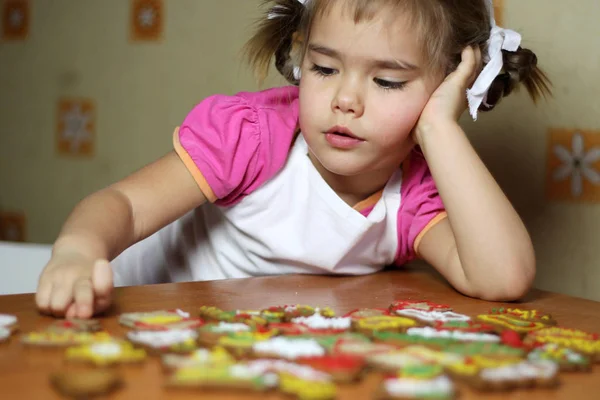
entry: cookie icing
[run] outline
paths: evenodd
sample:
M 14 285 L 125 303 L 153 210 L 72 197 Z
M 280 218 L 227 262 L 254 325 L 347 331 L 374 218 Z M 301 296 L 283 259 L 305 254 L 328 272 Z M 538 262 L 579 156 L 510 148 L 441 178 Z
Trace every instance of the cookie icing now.
M 467 315 L 456 313 L 452 311 L 429 311 L 410 309 L 400 309 L 395 312 L 399 315 L 406 316 L 416 318 L 423 321 L 433 322 L 436 321 L 469 321 L 471 318 Z
M 399 397 L 439 398 L 450 397 L 454 394 L 454 387 L 450 379 L 445 376 L 440 376 L 433 379 L 392 378 L 389 378 L 384 381 L 384 387 L 386 392 L 391 395 Z
M 127 337 L 130 341 L 148 346 L 154 348 L 161 348 L 183 343 L 190 341 L 194 341 L 199 335 L 193 330 L 170 330 L 168 331 L 136 331 L 128 332 Z
M 13 315 L 5 314 L 0 314 L 0 327 L 8 327 L 13 325 L 17 323 L 17 317 Z
M 445 338 L 460 341 L 471 341 L 494 342 L 500 342 L 500 337 L 496 335 L 485 333 L 466 332 L 455 330 L 450 331 L 448 330 L 439 330 L 429 327 L 418 328 L 416 327 L 407 329 L 407 334 L 410 335 L 420 336 L 428 338 Z
M 276 355 L 288 359 L 295 359 L 300 357 L 321 356 L 325 355 L 325 350 L 314 339 L 295 339 L 291 340 L 284 337 L 276 337 L 268 340 L 254 343 L 252 347 L 254 352 L 262 354 Z
M 341 317 L 327 318 L 323 316 L 319 313 L 316 313 L 308 317 L 297 317 L 292 319 L 292 323 L 301 324 L 307 326 L 312 329 L 346 329 L 350 328 L 351 322 L 351 317 Z

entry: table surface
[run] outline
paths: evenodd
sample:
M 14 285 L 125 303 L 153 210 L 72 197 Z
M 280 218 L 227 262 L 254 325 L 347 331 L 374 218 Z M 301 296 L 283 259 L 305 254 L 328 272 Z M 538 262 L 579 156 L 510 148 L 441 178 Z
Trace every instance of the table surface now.
M 125 335 L 126 329 L 118 325 L 117 318 L 120 313 L 178 308 L 192 313 L 202 305 L 213 305 L 223 309 L 258 309 L 273 305 L 292 304 L 305 304 L 330 307 L 339 314 L 361 307 L 385 307 L 397 299 L 417 299 L 449 304 L 455 311 L 473 316 L 508 303 L 491 303 L 466 297 L 456 292 L 438 275 L 426 267 L 415 267 L 404 270 L 387 271 L 362 277 L 304 276 L 286 276 L 117 288 L 115 292 L 114 307 L 100 319 L 106 330 L 115 335 Z M 0 345 L 0 399 L 60 399 L 50 386 L 49 377 L 51 373 L 71 368 L 64 361 L 63 350 L 29 349 L 21 345 L 18 333 L 8 342 Z M 600 333 L 600 303 L 549 292 L 534 290 L 522 301 L 512 307 L 535 308 L 552 314 L 562 326 Z M 460 386 L 460 399 L 595 399 L 600 398 L 600 368 L 596 365 L 591 373 L 561 373 L 561 386 L 557 389 L 525 389 L 506 393 L 482 394 Z M 125 386 L 110 397 L 116 399 L 134 398 L 155 399 L 189 399 L 199 397 L 197 392 L 163 389 L 164 378 L 158 359 L 152 359 L 142 365 L 117 367 L 123 372 Z M 43 328 L 53 320 L 36 312 L 33 294 L 0 296 L 0 312 L 18 316 L 21 333 Z M 339 386 L 339 399 L 372 399 L 380 378 L 375 374 L 370 374 L 359 385 Z M 201 398 L 238 399 L 285 399 L 277 393 L 261 394 L 236 394 L 219 392 L 211 395 L 203 393 Z

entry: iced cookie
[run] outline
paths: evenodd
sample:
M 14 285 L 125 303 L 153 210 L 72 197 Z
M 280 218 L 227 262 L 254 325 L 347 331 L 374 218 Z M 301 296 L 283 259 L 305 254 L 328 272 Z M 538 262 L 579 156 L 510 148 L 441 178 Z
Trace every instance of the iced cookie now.
M 345 314 L 344 317 L 349 317 L 353 320 L 356 320 L 370 317 L 389 316 L 389 310 L 380 308 L 360 308 L 351 311 Z
M 26 345 L 44 347 L 64 347 L 73 346 L 96 342 L 103 342 L 112 341 L 114 338 L 106 332 L 97 332 L 93 333 L 87 332 L 61 331 L 63 332 L 43 331 L 37 332 L 30 332 L 21 336 L 21 342 Z
M 246 358 L 252 355 L 252 348 L 255 343 L 268 340 L 272 338 L 277 334 L 277 330 L 264 330 L 266 331 L 240 332 L 231 333 L 218 338 L 218 345 L 224 348 L 237 358 Z
M 496 333 L 496 328 L 492 325 L 479 322 L 477 321 L 469 320 L 467 321 L 435 321 L 432 325 L 433 328 L 441 330 L 453 331 L 457 331 L 479 333 Z
M 442 374 L 442 370 L 439 366 L 429 365 L 416 365 L 403 368 L 399 372 L 397 376 L 392 376 L 385 378 L 381 384 L 376 398 L 384 400 L 393 399 L 453 399 L 456 393 L 454 385 L 448 377 Z
M 399 309 L 394 312 L 398 315 L 404 317 L 412 318 L 423 323 L 427 324 L 432 325 L 440 321 L 443 322 L 465 322 L 471 319 L 469 316 L 462 314 L 456 313 L 452 311 L 431 311 L 412 309 Z
M 324 317 L 330 318 L 335 317 L 335 313 L 330 308 L 326 307 L 323 308 L 319 307 L 314 308 L 314 307 L 307 305 L 287 305 L 283 306 L 274 306 L 261 311 L 261 315 L 266 316 L 270 316 L 274 318 L 280 318 L 282 322 L 291 322 L 294 318 L 303 317 L 309 317 L 315 314 L 319 314 Z
M 245 323 L 235 322 L 228 322 L 220 321 L 222 322 L 208 323 L 198 329 L 199 338 L 198 340 L 200 344 L 210 347 L 217 344 L 222 336 L 226 336 L 232 333 L 248 332 L 252 332 L 255 330 Z
M 18 330 L 17 317 L 12 315 L 4 314 L 0 314 L 0 343 L 1 343 L 9 339 L 9 338 L 14 332 Z
M 280 373 L 280 391 L 287 395 L 289 395 L 301 400 L 326 400 L 335 399 L 337 392 L 335 384 L 328 380 L 311 380 L 303 378 L 287 373 Z
M 392 303 L 389 307 L 390 313 L 394 313 L 399 310 L 403 310 L 410 309 L 430 312 L 433 311 L 441 312 L 452 311 L 452 309 L 449 305 L 433 303 L 433 302 L 421 300 L 397 300 Z
M 190 353 L 185 355 L 167 354 L 162 356 L 162 365 L 167 370 L 175 370 L 180 368 L 209 366 L 214 365 L 230 365 L 235 363 L 236 361 L 223 347 L 217 346 L 211 349 L 197 349 Z
M 410 346 L 405 348 L 386 353 L 381 353 L 367 357 L 367 364 L 378 370 L 392 373 L 396 371 L 410 366 L 429 365 L 440 365 L 438 366 L 452 365 L 463 361 L 465 357 L 454 353 L 447 353 L 434 350 L 421 346 Z
M 55 332 L 63 332 L 67 331 L 72 332 L 98 332 L 102 330 L 102 327 L 99 320 L 93 319 L 86 320 L 80 319 L 64 319 L 62 320 L 58 320 L 53 323 L 45 330 Z
M 123 379 L 117 371 L 106 369 L 90 369 L 92 370 L 74 371 L 63 372 L 52 374 L 50 378 L 52 384 L 57 391 L 66 397 L 78 399 L 85 399 L 100 396 L 105 396 L 113 392 L 123 386 Z
M 489 314 L 502 315 L 509 315 L 526 321 L 539 322 L 549 326 L 553 326 L 557 323 L 551 315 L 543 313 L 537 310 L 528 310 L 513 308 L 507 308 L 502 307 L 498 308 L 492 308 Z
M 123 341 L 112 341 L 108 342 L 102 342 L 86 344 L 81 346 L 68 348 L 66 352 L 66 357 L 69 361 L 89 363 L 98 366 L 104 366 L 118 364 L 127 364 L 143 362 L 146 358 L 146 353 L 144 349 L 135 349 L 131 343 Z
M 300 364 L 307 365 L 317 370 L 323 371 L 331 376 L 335 382 L 349 383 L 350 382 L 357 381 L 361 376 L 366 364 L 363 358 L 355 356 L 340 354 L 335 355 L 330 355 L 298 358 L 296 362 Z
M 379 332 L 404 332 L 409 328 L 418 326 L 418 323 L 413 319 L 395 316 L 378 316 L 365 318 L 352 321 L 352 326 L 355 331 L 370 337 Z
M 407 329 L 407 334 L 427 338 L 439 338 L 455 340 L 461 342 L 492 342 L 496 343 L 501 341 L 499 335 L 494 334 L 475 332 L 468 332 L 457 330 L 441 330 L 428 327 L 416 327 Z
M 277 387 L 279 380 L 277 374 L 270 372 L 265 373 L 261 371 L 254 370 L 243 364 L 224 365 L 216 365 L 185 367 L 175 370 L 172 375 L 168 378 L 167 387 L 174 388 L 192 388 L 201 389 L 224 390 L 265 391 Z
M 296 317 L 291 320 L 292 323 L 306 326 L 313 332 L 317 332 L 322 331 L 332 333 L 341 333 L 350 329 L 352 321 L 350 317 L 325 317 L 319 313 L 315 313 L 307 317 Z
M 556 363 L 546 360 L 538 361 L 523 361 L 519 363 L 513 363 L 501 366 L 482 369 L 467 382 L 471 386 L 480 390 L 497 390 L 501 391 L 509 389 L 524 387 L 550 387 L 555 386 L 558 382 L 557 377 L 558 371 L 558 367 Z
M 372 355 L 390 352 L 396 350 L 396 347 L 388 344 L 378 343 L 371 342 L 371 341 L 364 337 L 341 337 L 336 339 L 331 343 L 322 344 L 327 350 L 331 354 L 351 355 L 356 357 L 367 358 Z
M 495 326 L 497 331 L 501 332 L 506 330 L 510 330 L 523 335 L 541 329 L 546 328 L 548 325 L 544 322 L 523 319 L 517 315 L 503 313 L 505 314 L 485 314 L 477 316 L 477 319 L 481 322 Z
M 198 333 L 193 330 L 187 329 L 184 330 L 150 331 L 132 331 L 127 333 L 127 339 L 134 344 L 142 347 L 153 353 L 188 353 L 198 348 L 197 343 Z
M 208 322 L 219 323 L 217 322 L 239 323 L 243 323 L 252 327 L 265 326 L 269 321 L 261 315 L 260 311 L 256 310 L 241 310 L 225 311 L 213 306 L 202 306 L 199 310 L 199 317 Z
M 548 343 L 529 352 L 527 359 L 531 361 L 547 360 L 557 363 L 561 371 L 591 371 L 591 363 L 589 358 L 571 349 L 565 347 L 561 347 L 557 344 L 553 343 Z
M 119 323 L 125 326 L 139 330 L 167 330 L 196 329 L 202 326 L 204 323 L 203 319 L 191 317 L 189 313 L 178 309 L 174 310 L 166 310 L 150 312 L 127 313 L 123 314 L 119 317 Z
M 541 344 L 546 344 L 550 343 L 571 349 L 585 356 L 589 357 L 592 362 L 600 362 L 600 339 L 598 334 L 593 334 L 578 330 L 558 327 L 548 327 L 543 329 L 537 330 L 528 334 L 524 340 L 525 343 L 530 345 Z
M 260 341 L 253 344 L 252 349 L 253 356 L 257 358 L 273 358 L 291 360 L 295 360 L 299 358 L 305 357 L 324 356 L 326 353 L 325 349 L 314 339 L 303 339 L 283 337 L 276 337 L 265 341 Z

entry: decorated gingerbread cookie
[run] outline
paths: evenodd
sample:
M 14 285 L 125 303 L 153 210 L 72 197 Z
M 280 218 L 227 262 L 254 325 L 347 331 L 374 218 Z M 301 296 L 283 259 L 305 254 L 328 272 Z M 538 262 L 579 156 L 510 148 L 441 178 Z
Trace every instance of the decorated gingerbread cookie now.
M 591 371 L 591 363 L 589 358 L 569 348 L 559 346 L 558 344 L 553 343 L 549 343 L 531 350 L 526 358 L 530 361 L 548 360 L 557 363 L 561 371 Z
M 355 331 L 371 337 L 378 332 L 404 332 L 409 328 L 418 326 L 418 323 L 414 319 L 396 316 L 378 316 L 374 317 L 368 317 L 352 321 L 352 326 Z
M 501 332 L 507 330 L 513 331 L 521 335 L 541 329 L 546 328 L 548 325 L 544 322 L 523 319 L 519 316 L 514 314 L 503 313 L 501 314 L 485 314 L 477 316 L 477 319 L 481 322 L 495 326 L 497 331 Z
M 89 369 L 81 371 L 68 371 L 51 374 L 50 380 L 55 389 L 64 396 L 75 399 L 84 399 L 108 395 L 123 386 L 123 379 L 117 371 L 106 369 Z
M 558 382 L 557 378 L 558 370 L 557 364 L 551 361 L 545 360 L 537 361 L 522 361 L 518 363 L 511 363 L 500 366 L 481 369 L 476 375 L 465 381 L 470 385 L 479 390 L 497 390 L 501 391 L 514 388 L 535 386 L 540 387 L 548 387 L 555 386 Z
M 4 314 L 0 314 L 0 343 L 1 343 L 9 339 L 9 338 L 18 328 L 17 322 L 17 317 L 12 315 Z
M 337 390 L 335 384 L 328 380 L 311 380 L 287 373 L 280 373 L 280 385 L 279 390 L 285 394 L 301 400 L 307 399 L 316 400 L 328 400 L 336 398 Z
M 345 354 L 338 354 L 336 355 L 330 355 L 298 358 L 296 362 L 300 364 L 307 365 L 315 369 L 327 373 L 332 376 L 333 380 L 337 382 L 347 383 L 359 380 L 366 365 L 364 358 Z
M 293 338 L 285 337 L 276 337 L 271 339 L 254 343 L 252 347 L 252 352 L 255 358 L 277 358 L 289 360 L 294 360 L 305 357 L 324 356 L 326 353 L 325 349 L 314 339 Z
M 202 326 L 204 323 L 203 319 L 191 317 L 189 313 L 178 309 L 174 310 L 166 310 L 150 312 L 128 313 L 120 315 L 119 323 L 125 326 L 139 330 L 167 330 L 196 329 Z
M 96 342 L 105 342 L 114 340 L 112 336 L 106 332 L 95 332 L 97 333 L 66 331 L 61 332 L 45 331 L 41 331 L 39 332 L 31 332 L 24 334 L 21 338 L 22 343 L 29 346 L 50 347 L 64 347 L 73 346 Z
M 407 334 L 427 338 L 441 338 L 455 340 L 461 342 L 493 342 L 495 343 L 500 342 L 500 336 L 494 334 L 475 332 L 468 332 L 457 330 L 441 330 L 430 327 L 416 327 L 407 329 Z
M 465 322 L 471 319 L 469 316 L 462 314 L 456 313 L 452 311 L 430 311 L 411 309 L 400 309 L 395 311 L 396 314 L 405 317 L 412 318 L 423 323 L 432 325 L 439 321 L 444 322 Z
M 372 337 L 375 342 L 385 343 L 400 348 L 413 345 L 419 345 L 441 350 L 453 344 L 461 343 L 453 339 L 441 337 L 427 337 L 420 335 L 409 335 L 408 333 L 396 332 L 387 332 L 383 331 L 381 332 L 375 332 Z
M 350 317 L 325 317 L 319 313 L 315 313 L 307 317 L 296 317 L 291 320 L 292 323 L 303 325 L 309 328 L 312 332 L 317 331 L 324 331 L 332 333 L 341 333 L 350 329 L 352 321 Z
M 206 365 L 180 368 L 174 371 L 167 381 L 167 387 L 174 388 L 201 388 L 208 389 L 265 391 L 277 387 L 279 380 L 277 374 L 270 372 L 266 373 L 252 369 L 243 364 L 239 364 L 225 365 L 221 364 L 219 365 Z
M 499 308 L 492 308 L 489 314 L 500 315 L 508 315 L 513 316 L 526 321 L 539 322 L 549 326 L 553 326 L 557 323 L 551 315 L 543 313 L 537 310 L 528 310 L 513 308 L 509 308 L 501 307 Z
M 395 346 L 382 343 L 374 343 L 363 336 L 359 338 L 351 337 L 342 337 L 335 339 L 335 341 L 331 343 L 321 344 L 327 349 L 328 353 L 333 354 L 351 355 L 356 357 L 367 358 L 372 355 L 391 352 L 397 349 Z
M 360 308 L 351 311 L 345 314 L 344 317 L 349 317 L 353 320 L 361 319 L 370 317 L 389 316 L 389 310 L 381 308 Z
M 447 376 L 443 375 L 443 371 L 439 366 L 431 365 L 412 365 L 401 369 L 396 376 L 391 376 L 384 379 L 379 389 L 377 399 L 452 399 L 455 397 L 455 389 L 453 383 Z
M 123 341 L 109 341 L 107 342 L 99 342 L 87 344 L 77 347 L 72 347 L 67 349 L 66 356 L 67 360 L 79 362 L 90 363 L 97 366 L 104 366 L 123 363 L 126 364 L 143 362 L 146 358 L 146 353 L 144 349 L 135 349 L 131 343 Z
M 335 313 L 329 307 L 314 307 L 307 305 L 286 305 L 284 306 L 273 306 L 261 311 L 261 315 L 266 317 L 279 318 L 284 322 L 289 322 L 298 317 L 309 317 L 315 314 L 319 314 L 324 317 L 329 318 L 335 317 Z
M 197 349 L 190 353 L 185 355 L 171 354 L 166 354 L 162 356 L 162 364 L 165 369 L 173 371 L 180 368 L 197 367 L 216 365 L 230 365 L 236 363 L 235 359 L 224 348 L 216 345 L 214 348 L 210 349 L 200 348 L 202 349 Z
M 47 329 L 48 331 L 57 332 L 63 332 L 67 331 L 74 332 L 98 332 L 102 330 L 102 325 L 101 327 L 100 321 L 93 319 L 86 320 L 80 319 L 64 319 L 62 320 L 58 320 L 52 323 Z
M 495 333 L 496 329 L 494 325 L 482 323 L 477 321 L 469 320 L 467 321 L 435 321 L 432 325 L 433 328 L 441 330 L 454 331 L 470 332 L 479 333 Z
M 134 344 L 143 347 L 153 353 L 189 353 L 197 348 L 197 341 L 198 335 L 196 331 L 187 329 L 187 330 L 148 331 L 132 331 L 127 333 L 127 339 Z
M 417 365 L 435 365 L 444 366 L 456 364 L 464 361 L 465 357 L 454 353 L 448 353 L 430 349 L 426 347 L 417 345 L 413 345 L 405 348 L 386 353 L 382 353 L 374 355 L 368 357 L 367 361 L 369 365 L 376 369 L 389 372 L 394 372 L 405 367 Z
M 452 311 L 452 309 L 449 305 L 433 303 L 433 302 L 422 300 L 397 300 L 392 303 L 389 307 L 390 313 L 394 313 L 399 310 L 404 310 L 409 309 L 432 312 L 433 311 L 441 312 Z
M 244 358 L 251 356 L 253 345 L 258 342 L 268 340 L 277 335 L 278 331 L 265 329 L 260 331 L 242 332 L 235 332 L 219 337 L 217 344 L 227 350 L 237 358 Z
M 528 350 L 524 348 L 519 348 L 498 343 L 482 342 L 465 342 L 463 343 L 453 343 L 442 348 L 443 351 L 459 354 L 466 356 L 483 355 L 492 356 L 498 358 L 524 358 Z
M 594 334 L 574 329 L 570 329 L 558 327 L 549 327 L 529 333 L 523 341 L 527 344 L 554 344 L 571 349 L 590 358 L 592 362 L 600 362 L 600 339 L 598 334 Z
M 199 343 L 205 346 L 212 346 L 218 344 L 221 337 L 226 336 L 232 333 L 249 332 L 253 332 L 255 329 L 244 323 L 236 322 L 228 322 L 220 321 L 222 322 L 208 323 L 198 329 L 199 339 Z

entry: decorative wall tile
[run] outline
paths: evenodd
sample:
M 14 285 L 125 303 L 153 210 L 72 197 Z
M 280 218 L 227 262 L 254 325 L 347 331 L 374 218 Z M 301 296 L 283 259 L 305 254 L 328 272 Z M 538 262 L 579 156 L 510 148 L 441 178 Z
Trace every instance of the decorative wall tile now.
M 26 220 L 24 212 L 0 212 L 0 240 L 4 241 L 19 242 L 26 242 Z
M 132 41 L 158 41 L 162 38 L 164 26 L 164 4 L 163 0 L 131 0 L 130 32 Z
M 94 102 L 89 99 L 60 99 L 58 102 L 58 107 L 56 133 L 56 144 L 57 152 L 62 155 L 91 157 L 94 153 L 95 148 L 95 129 L 96 125 L 95 120 L 96 111 Z
M 29 0 L 4 0 L 2 4 L 2 38 L 5 40 L 22 40 L 26 39 L 29 33 L 30 23 L 30 4 Z
M 600 130 L 596 132 L 572 129 L 551 129 L 548 134 L 548 154 L 546 180 L 546 189 L 548 198 L 554 200 L 562 200 L 580 202 L 600 202 Z

